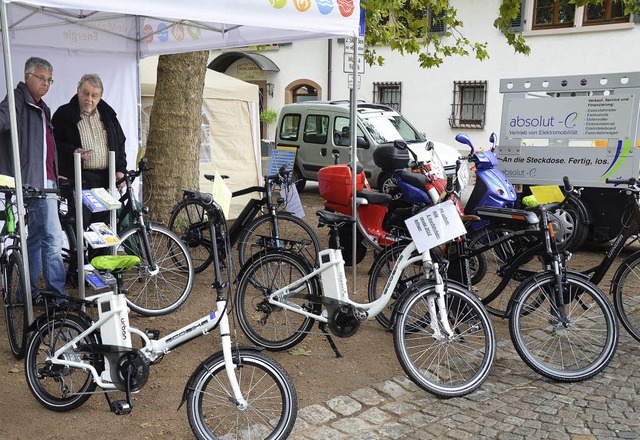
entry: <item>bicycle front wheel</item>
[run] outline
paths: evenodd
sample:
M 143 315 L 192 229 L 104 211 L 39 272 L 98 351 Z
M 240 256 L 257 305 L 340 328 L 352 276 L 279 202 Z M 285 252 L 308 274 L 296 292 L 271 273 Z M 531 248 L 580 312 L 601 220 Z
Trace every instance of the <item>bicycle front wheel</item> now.
M 620 321 L 633 338 L 640 341 L 640 252 L 636 252 L 625 259 L 618 269 L 611 283 L 611 292 L 614 302 L 615 309 Z
M 7 276 L 7 284 L 5 287 L 5 297 L 4 301 L 7 332 L 10 348 L 13 354 L 16 359 L 22 359 L 25 354 L 28 336 L 27 328 L 29 324 L 27 321 L 27 315 L 24 279 L 24 268 L 21 253 L 15 249 L 9 256 L 6 272 Z
M 50 321 L 44 321 L 34 333 L 28 344 L 25 360 L 25 373 L 28 386 L 37 400 L 46 408 L 55 411 L 68 411 L 79 407 L 89 399 L 96 386 L 90 371 L 86 369 L 48 363 L 47 358 L 69 342 L 77 337 L 88 328 L 84 321 L 72 315 L 65 315 L 64 319 L 55 317 Z M 103 356 L 92 352 L 90 347 L 100 343 L 94 333 L 79 340 L 66 352 L 61 355 L 62 359 L 94 365 L 99 375 L 104 364 Z
M 223 355 L 218 353 L 205 361 L 198 368 L 187 386 L 187 414 L 193 432 L 198 439 L 204 440 L 228 438 L 254 440 L 287 438 L 294 426 L 297 415 L 297 397 L 293 381 L 281 365 L 272 359 L 258 352 L 245 350 L 234 351 L 235 375 L 242 393 L 248 404 L 247 408 L 239 408 L 232 393 Z
M 306 337 L 314 322 L 312 318 L 269 302 L 268 297 L 271 293 L 300 279 L 311 272 L 307 262 L 296 254 L 278 251 L 256 254 L 243 268 L 238 284 L 235 297 L 235 306 L 237 318 L 242 329 L 251 341 L 270 350 L 284 350 L 293 347 Z M 318 314 L 321 308 L 319 287 L 316 279 L 311 279 L 289 290 L 288 294 L 281 298 L 282 303 L 299 310 Z
M 242 266 L 253 254 L 267 247 L 274 248 L 281 248 L 298 254 L 304 257 L 311 267 L 316 267 L 319 252 L 321 247 L 317 236 L 311 227 L 298 217 L 286 212 L 278 212 L 274 221 L 270 215 L 266 214 L 254 219 L 239 236 L 238 243 L 239 262 Z
M 394 344 L 397 357 L 406 374 L 420 387 L 437 396 L 447 398 L 465 395 L 477 389 L 488 376 L 495 358 L 496 348 L 495 332 L 490 317 L 481 302 L 465 289 L 454 282 L 447 282 L 444 299 L 446 316 L 452 333 L 447 334 L 436 305 L 431 305 L 437 298 L 436 286 L 432 282 L 422 281 L 405 294 L 400 303 L 394 329 Z M 435 312 L 437 322 L 432 322 L 433 312 Z
M 194 199 L 183 199 L 173 208 L 167 228 L 176 233 L 188 247 L 194 266 L 194 272 L 199 273 L 206 269 L 211 263 L 213 259 L 212 254 L 212 244 L 209 226 L 209 218 L 206 206 L 198 200 Z
M 589 379 L 604 369 L 615 353 L 618 337 L 618 328 L 611 303 L 599 288 L 582 276 L 572 273 L 566 273 L 566 282 L 562 284 L 564 317 L 556 297 L 556 275 L 552 272 L 546 272 L 530 278 L 522 284 L 514 294 L 513 308 L 510 315 L 509 326 L 512 341 L 516 350 L 524 362 L 535 371 L 545 377 L 558 381 L 571 382 Z
M 471 267 L 482 265 L 482 278 L 474 273 L 472 277 L 473 289 L 481 298 L 488 312 L 502 318 L 506 318 L 508 314 L 509 299 L 522 280 L 518 276 L 521 271 L 517 271 L 501 290 L 497 288 L 503 282 L 505 274 L 503 268 L 506 262 L 512 260 L 522 251 L 524 244 L 518 240 L 507 240 L 490 248 L 470 260 Z M 468 250 L 475 250 L 490 244 L 500 238 L 512 234 L 513 230 L 501 225 L 489 224 L 469 235 Z M 523 268 L 522 273 L 531 274 Z
M 146 230 L 138 225 L 128 228 L 121 235 L 121 244 L 118 249 L 118 253 L 138 256 L 141 260 L 140 264 L 123 274 L 123 285 L 127 293 L 127 301 L 130 308 L 136 313 L 146 316 L 158 316 L 167 314 L 179 308 L 187 299 L 192 289 L 195 275 L 192 261 L 186 246 L 175 233 L 159 225 L 149 224 Z M 141 234 L 145 234 L 149 244 L 147 249 Z

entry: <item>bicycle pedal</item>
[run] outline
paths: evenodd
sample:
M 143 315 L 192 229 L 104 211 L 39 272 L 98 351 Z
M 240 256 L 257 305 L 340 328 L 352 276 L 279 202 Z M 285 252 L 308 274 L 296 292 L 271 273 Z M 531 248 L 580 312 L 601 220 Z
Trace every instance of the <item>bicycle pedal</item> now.
M 125 400 L 116 400 L 111 402 L 110 406 L 111 411 L 115 413 L 117 415 L 123 415 L 130 414 L 132 410 L 132 408 L 130 404 Z
M 149 339 L 156 340 L 158 340 L 160 336 L 160 331 L 156 329 L 145 329 L 145 333 Z

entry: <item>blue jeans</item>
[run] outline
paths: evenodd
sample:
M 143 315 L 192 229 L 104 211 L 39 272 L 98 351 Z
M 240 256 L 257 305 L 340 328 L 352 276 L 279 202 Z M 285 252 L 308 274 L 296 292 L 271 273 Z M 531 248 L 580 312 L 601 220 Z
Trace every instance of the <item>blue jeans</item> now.
M 28 214 L 27 221 L 27 244 L 32 298 L 36 298 L 39 294 L 36 286 L 41 270 L 45 283 L 46 290 L 65 295 L 66 273 L 61 253 L 62 245 L 62 230 L 59 219 L 57 199 L 53 198 L 45 199 L 30 199 L 26 200 Z M 56 182 L 47 180 L 47 188 L 56 188 Z

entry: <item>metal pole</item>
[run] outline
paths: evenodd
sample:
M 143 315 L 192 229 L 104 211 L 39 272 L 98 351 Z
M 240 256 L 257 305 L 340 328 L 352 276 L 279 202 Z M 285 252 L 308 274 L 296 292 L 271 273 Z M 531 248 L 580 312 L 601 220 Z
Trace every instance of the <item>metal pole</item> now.
M 85 298 L 84 265 L 84 239 L 83 212 L 82 189 L 82 176 L 81 153 L 74 153 L 74 165 L 75 187 L 75 207 L 76 229 L 76 247 L 77 269 L 78 296 L 81 300 Z
M 115 183 L 116 182 L 115 175 L 116 171 L 115 158 L 115 151 L 109 151 L 109 192 L 114 198 L 119 199 L 118 194 Z M 110 215 L 110 227 L 112 231 L 117 234 L 116 214 L 117 214 L 115 209 L 112 209 L 109 211 Z M 115 255 L 117 250 L 117 246 L 111 246 L 109 250 L 111 255 Z
M 351 158 L 352 173 L 353 177 L 352 186 L 352 211 L 353 215 L 356 220 L 352 226 L 352 259 L 353 287 L 352 292 L 356 294 L 356 273 L 357 233 L 356 189 L 357 187 L 357 176 L 356 172 L 357 168 L 357 91 L 358 65 L 358 36 L 356 35 L 354 39 L 354 51 L 353 76 L 353 82 L 351 91 L 350 102 L 351 149 L 352 153 Z
M 4 1 L 0 1 L 0 9 L 2 33 L 3 50 L 8 104 L 10 118 L 11 138 L 13 161 L 18 217 L 18 222 L 20 226 L 20 244 L 22 251 L 22 257 L 24 270 L 23 277 L 24 279 L 26 308 L 27 314 L 26 318 L 27 322 L 31 323 L 33 319 L 33 313 L 30 280 L 30 274 L 28 258 L 28 252 L 26 236 L 27 231 L 22 186 L 22 182 L 17 131 L 17 122 L 12 70 L 10 54 L 10 47 L 9 28 L 7 16 L 7 5 Z

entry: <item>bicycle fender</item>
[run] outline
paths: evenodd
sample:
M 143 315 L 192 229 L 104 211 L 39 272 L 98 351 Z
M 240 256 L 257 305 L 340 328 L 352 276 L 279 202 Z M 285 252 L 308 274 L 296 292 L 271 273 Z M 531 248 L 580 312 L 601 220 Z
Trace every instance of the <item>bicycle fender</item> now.
M 306 259 L 301 257 L 296 253 L 288 250 L 272 248 L 266 248 L 259 251 L 246 260 L 244 264 L 240 269 L 234 282 L 237 283 L 242 277 L 247 270 L 258 260 L 262 257 L 266 255 L 275 253 L 278 254 L 285 254 L 290 257 L 296 260 L 300 264 L 304 267 L 306 273 L 311 273 L 313 270 Z M 316 278 L 313 279 L 316 283 L 317 282 Z
M 66 310 L 61 312 L 56 310 L 50 310 L 47 312 L 49 313 L 45 312 L 34 318 L 27 328 L 27 331 L 30 333 L 35 331 L 40 328 L 43 324 L 56 318 L 56 313 L 61 313 L 62 315 L 60 319 L 64 319 L 65 316 L 67 316 Z M 83 321 L 87 328 L 91 326 L 92 324 L 91 318 L 88 315 L 81 311 L 76 311 L 72 314 Z
M 205 364 L 212 362 L 218 362 L 218 360 L 223 358 L 223 352 L 220 350 L 210 356 L 199 364 L 194 370 L 187 382 L 183 391 L 182 398 L 177 410 L 179 410 L 186 401 L 188 391 L 192 388 L 192 384 L 195 379 L 195 377 L 200 369 L 205 368 Z M 232 354 L 234 354 L 238 351 L 251 351 L 260 352 L 264 350 L 264 347 L 254 346 L 250 346 L 240 345 L 232 349 Z

